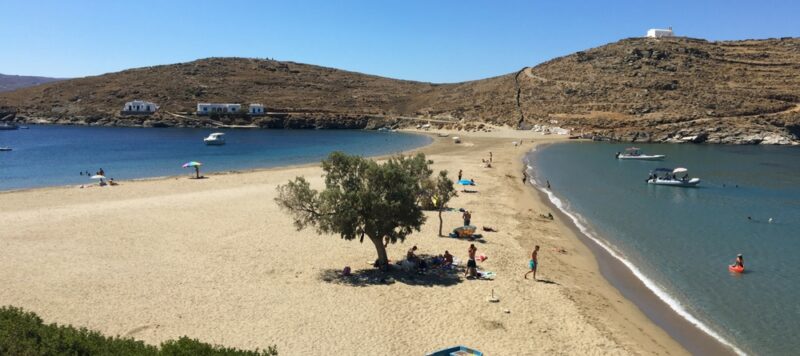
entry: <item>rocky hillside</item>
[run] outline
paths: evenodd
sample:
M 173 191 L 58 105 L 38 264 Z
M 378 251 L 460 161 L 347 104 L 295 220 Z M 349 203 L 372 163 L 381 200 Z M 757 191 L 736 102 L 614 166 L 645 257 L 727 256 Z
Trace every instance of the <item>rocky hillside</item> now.
M 0 73 L 0 92 L 12 91 L 18 89 L 37 85 L 50 82 L 58 81 L 64 79 L 46 77 L 32 76 L 8 75 Z
M 37 86 L 0 94 L 0 106 L 17 111 L 17 121 L 30 121 L 102 125 L 205 126 L 228 124 L 300 128 L 364 127 L 412 123 L 415 118 L 436 124 L 474 129 L 478 123 L 485 122 L 522 127 L 543 123 L 628 141 L 648 141 L 738 143 L 791 143 L 800 137 L 800 38 L 714 42 L 683 38 L 654 39 L 634 38 L 583 51 L 500 77 L 454 84 L 434 84 L 390 79 L 310 65 L 259 59 L 213 58 L 186 63 L 143 68 Z M 227 117 L 214 121 L 192 115 L 197 102 L 263 103 L 272 114 L 265 117 Z M 161 106 L 159 113 L 150 117 L 129 117 L 118 115 L 124 102 L 135 99 L 154 101 Z

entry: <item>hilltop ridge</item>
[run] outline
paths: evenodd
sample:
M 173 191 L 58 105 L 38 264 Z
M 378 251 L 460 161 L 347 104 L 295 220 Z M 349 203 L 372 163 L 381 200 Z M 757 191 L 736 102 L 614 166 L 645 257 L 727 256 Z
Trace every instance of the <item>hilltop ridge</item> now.
M 400 80 L 299 63 L 247 58 L 210 58 L 183 63 L 142 68 L 40 85 L 0 94 L 0 105 L 18 112 L 17 121 L 55 123 L 136 126 L 210 126 L 228 124 L 297 128 L 360 128 L 414 123 L 406 119 L 430 120 L 438 125 L 475 129 L 481 122 L 525 128 L 535 124 L 548 124 L 626 141 L 745 143 L 793 143 L 800 135 L 800 38 L 710 42 L 696 39 L 675 37 L 658 39 L 631 38 L 564 56 L 502 76 L 460 83 L 438 84 Z M 227 117 L 215 122 L 192 115 L 197 102 L 263 103 L 271 114 L 263 117 Z M 128 117 L 118 114 L 124 102 L 135 99 L 149 100 L 160 104 L 160 112 L 150 117 Z

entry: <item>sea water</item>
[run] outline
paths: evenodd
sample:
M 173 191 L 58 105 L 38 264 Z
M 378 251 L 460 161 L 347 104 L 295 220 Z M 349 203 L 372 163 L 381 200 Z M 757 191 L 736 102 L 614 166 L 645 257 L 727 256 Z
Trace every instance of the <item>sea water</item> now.
M 640 146 L 646 154 L 667 154 L 665 161 L 623 161 L 615 159 L 614 154 L 628 146 L 621 144 L 593 143 L 562 143 L 545 147 L 527 156 L 533 175 L 540 186 L 550 182 L 549 196 L 581 224 L 590 235 L 625 260 L 655 293 L 691 321 L 699 323 L 707 332 L 732 344 L 741 352 L 763 355 L 797 355 L 800 348 L 800 194 L 800 147 L 756 146 L 684 145 L 653 144 Z M 645 184 L 651 169 L 685 167 L 692 176 L 703 180 L 697 188 L 682 188 Z M 727 267 L 740 252 L 744 255 L 746 274 L 730 273 Z
M 89 177 L 79 173 L 88 171 L 92 174 L 102 168 L 107 176 L 119 180 L 138 178 L 192 174 L 194 170 L 180 168 L 187 161 L 203 162 L 202 172 L 226 171 L 318 162 L 334 150 L 366 156 L 391 154 L 428 144 L 431 140 L 428 136 L 394 132 L 381 132 L 357 130 L 268 130 L 246 129 L 139 128 L 86 127 L 78 126 L 37 126 L 26 130 L 0 131 L 0 147 L 9 146 L 14 151 L 0 153 L 0 190 L 71 184 L 91 184 Z M 202 139 L 212 132 L 224 132 L 227 144 L 219 146 L 206 146 Z

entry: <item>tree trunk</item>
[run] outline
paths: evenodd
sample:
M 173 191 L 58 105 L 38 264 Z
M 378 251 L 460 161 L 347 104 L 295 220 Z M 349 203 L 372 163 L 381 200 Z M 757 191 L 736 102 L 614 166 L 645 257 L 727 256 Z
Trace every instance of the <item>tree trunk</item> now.
M 380 269 L 384 271 L 388 270 L 388 257 L 385 248 L 383 244 L 383 237 L 374 237 L 370 236 L 369 238 L 374 244 L 377 251 L 378 257 L 378 264 Z
M 443 224 L 442 213 L 442 209 L 440 208 L 438 212 L 439 223 L 439 236 L 441 237 L 443 236 L 442 232 Z

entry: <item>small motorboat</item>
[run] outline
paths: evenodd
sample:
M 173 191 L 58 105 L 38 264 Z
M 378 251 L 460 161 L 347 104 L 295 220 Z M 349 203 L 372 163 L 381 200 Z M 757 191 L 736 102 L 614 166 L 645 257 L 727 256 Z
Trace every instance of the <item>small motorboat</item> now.
M 12 151 L 12 148 L 8 147 L 0 147 L 0 152 L 3 152 Z
M 5 124 L 0 124 L 0 130 L 17 130 L 19 127 L 17 125 L 8 123 L 3 123 Z
M 687 169 L 678 167 L 674 169 L 666 168 L 658 168 L 650 172 L 647 182 L 649 184 L 683 187 L 691 187 L 696 186 L 702 181 L 698 178 L 689 178 Z M 678 176 L 679 174 L 683 174 L 683 176 Z
M 210 135 L 203 140 L 206 145 L 224 145 L 225 143 L 224 133 L 211 133 Z
M 624 160 L 661 160 L 665 159 L 666 155 L 650 155 L 642 154 L 640 148 L 635 147 L 625 148 L 625 152 L 617 152 L 615 156 L 617 159 Z

